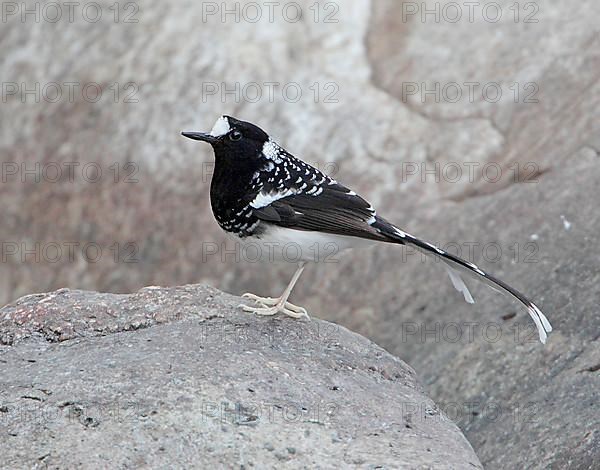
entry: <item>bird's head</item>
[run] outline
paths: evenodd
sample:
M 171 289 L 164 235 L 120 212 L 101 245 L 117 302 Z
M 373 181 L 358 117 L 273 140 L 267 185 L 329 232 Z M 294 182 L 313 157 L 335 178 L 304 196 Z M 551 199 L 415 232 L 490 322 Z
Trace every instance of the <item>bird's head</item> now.
M 242 121 L 229 116 L 221 116 L 216 122 L 212 129 L 209 133 L 193 132 L 182 132 L 182 135 L 190 139 L 202 141 L 209 143 L 213 147 L 216 158 L 232 158 L 236 159 L 251 158 L 258 156 L 262 150 L 265 143 L 269 140 L 269 136 L 260 128 L 248 122 Z

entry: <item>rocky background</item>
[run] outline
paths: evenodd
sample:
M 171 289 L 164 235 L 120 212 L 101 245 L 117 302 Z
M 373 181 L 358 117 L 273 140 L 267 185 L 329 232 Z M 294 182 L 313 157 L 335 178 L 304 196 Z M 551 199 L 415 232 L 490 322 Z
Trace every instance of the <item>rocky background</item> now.
M 292 299 L 319 317 L 332 320 L 363 334 L 416 368 L 428 392 L 462 428 L 486 468 L 591 466 L 600 456 L 598 412 L 599 240 L 600 217 L 597 212 L 600 138 L 600 5 L 596 2 L 498 2 L 501 8 L 430 2 L 407 2 L 375 1 L 283 4 L 272 12 L 230 2 L 225 16 L 221 2 L 159 2 L 127 3 L 101 2 L 101 19 L 93 8 L 62 9 L 62 16 L 38 2 L 39 15 L 4 9 L 0 32 L 2 93 L 0 139 L 2 173 L 0 305 L 25 294 L 66 287 L 130 293 L 146 285 L 175 285 L 204 282 L 236 294 L 249 291 L 275 295 L 284 287 L 292 268 L 260 265 L 225 239 L 211 217 L 208 196 L 212 157 L 210 149 L 179 137 L 181 129 L 208 130 L 219 114 L 229 114 L 258 123 L 294 153 L 325 170 L 371 200 L 380 213 L 412 233 L 438 243 L 481 265 L 537 300 L 556 328 L 545 348 L 538 345 L 525 312 L 484 286 L 472 285 L 477 304 L 465 305 L 440 267 L 400 248 L 383 246 L 331 259 L 331 263 L 308 268 Z

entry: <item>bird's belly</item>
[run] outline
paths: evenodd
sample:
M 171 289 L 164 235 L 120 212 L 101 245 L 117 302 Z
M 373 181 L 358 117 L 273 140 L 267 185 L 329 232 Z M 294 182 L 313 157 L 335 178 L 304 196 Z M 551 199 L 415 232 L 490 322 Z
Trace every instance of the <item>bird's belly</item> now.
M 260 235 L 241 238 L 234 235 L 234 239 L 241 244 L 245 258 L 258 261 L 295 263 L 302 262 L 337 262 L 342 252 L 353 248 L 367 246 L 373 242 L 369 240 L 319 232 L 295 230 L 276 226 L 268 225 Z

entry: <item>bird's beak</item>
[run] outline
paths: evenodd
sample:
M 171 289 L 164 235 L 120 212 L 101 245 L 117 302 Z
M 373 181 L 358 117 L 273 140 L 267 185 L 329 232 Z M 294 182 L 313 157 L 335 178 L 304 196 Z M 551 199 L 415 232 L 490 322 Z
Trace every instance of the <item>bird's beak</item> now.
M 219 139 L 209 134 L 197 132 L 182 132 L 181 134 L 185 137 L 189 138 L 193 140 L 203 141 L 209 143 L 216 143 Z

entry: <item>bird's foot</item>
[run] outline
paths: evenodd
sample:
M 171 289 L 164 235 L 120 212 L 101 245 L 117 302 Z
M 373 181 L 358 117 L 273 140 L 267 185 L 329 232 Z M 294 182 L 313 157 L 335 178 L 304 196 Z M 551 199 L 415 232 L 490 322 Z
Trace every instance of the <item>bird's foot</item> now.
M 244 311 L 263 316 L 271 316 L 278 313 L 282 313 L 296 319 L 304 317 L 310 319 L 310 318 L 306 310 L 289 302 L 281 302 L 281 298 L 261 297 L 250 293 L 246 293 L 241 297 L 254 301 L 261 306 L 255 307 L 242 304 L 240 306 Z
M 251 293 L 246 293 L 242 295 L 242 298 L 248 299 L 253 301 L 264 306 L 271 306 L 269 307 L 276 306 L 280 299 L 278 298 L 265 297 L 261 297 Z

